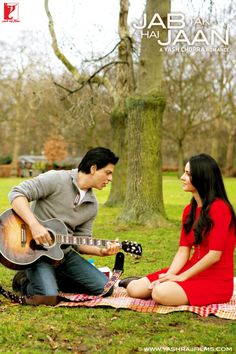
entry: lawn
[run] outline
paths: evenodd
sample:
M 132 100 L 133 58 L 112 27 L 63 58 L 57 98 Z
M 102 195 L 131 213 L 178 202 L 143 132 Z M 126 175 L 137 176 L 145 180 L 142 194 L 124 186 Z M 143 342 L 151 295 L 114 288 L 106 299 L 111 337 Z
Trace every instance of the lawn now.
M 56 308 L 43 306 L 37 307 L 30 307 L 10 304 L 7 300 L 1 298 L 0 309 L 1 313 L 0 332 L 0 352 L 5 354 L 12 353 L 26 354 L 59 353 L 99 353 L 103 354 L 128 353 L 142 353 L 147 352 L 147 347 L 153 347 L 152 351 L 158 351 L 164 353 L 169 351 L 184 352 L 210 351 L 216 353 L 236 352 L 235 341 L 236 324 L 234 321 L 224 320 L 214 317 L 203 318 L 191 313 L 173 313 L 166 315 L 136 313 L 128 310 L 105 308 Z M 137 241 L 143 244 L 143 258 L 139 261 L 127 255 L 125 259 L 125 276 L 134 275 L 143 275 L 156 269 L 169 264 L 176 250 L 178 243 L 181 214 L 184 206 L 190 200 L 190 195 L 183 193 L 179 180 L 175 176 L 164 175 L 164 198 L 166 211 L 171 224 L 168 228 L 154 229 L 149 229 L 139 226 L 117 225 L 115 221 L 119 212 L 119 208 L 108 208 L 103 205 L 110 190 L 98 191 L 97 195 L 100 205 L 99 213 L 94 226 L 94 237 Z M 7 194 L 12 186 L 19 183 L 21 179 L 0 179 L 0 212 L 8 208 Z M 0 284 L 4 287 L 11 289 L 11 279 L 15 272 L 0 266 Z M 236 209 L 236 179 L 225 179 L 226 187 L 231 201 Z M 102 258 L 94 257 L 95 265 L 113 267 L 114 257 Z

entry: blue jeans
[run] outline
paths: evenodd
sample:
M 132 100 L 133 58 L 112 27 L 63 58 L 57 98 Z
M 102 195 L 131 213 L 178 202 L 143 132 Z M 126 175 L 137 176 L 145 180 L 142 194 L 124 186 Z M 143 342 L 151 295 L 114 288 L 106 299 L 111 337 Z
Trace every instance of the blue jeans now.
M 54 266 L 45 261 L 40 260 L 34 263 L 31 267 L 26 269 L 26 274 L 28 279 L 28 283 L 25 292 L 28 295 L 57 295 L 59 291 L 70 293 L 83 293 L 95 295 L 98 295 L 102 293 L 104 286 L 108 280 L 106 276 L 95 267 L 73 250 L 70 250 L 64 257 L 62 262 L 58 266 Z M 112 289 L 111 291 L 108 295 L 112 294 Z

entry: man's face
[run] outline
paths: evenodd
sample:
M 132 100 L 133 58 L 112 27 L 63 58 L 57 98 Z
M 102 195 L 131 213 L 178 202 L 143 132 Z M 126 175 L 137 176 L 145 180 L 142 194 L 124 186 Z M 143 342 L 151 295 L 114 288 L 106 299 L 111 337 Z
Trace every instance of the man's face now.
M 115 166 L 112 164 L 110 163 L 104 167 L 100 169 L 97 169 L 96 165 L 91 166 L 91 171 L 90 175 L 91 175 L 92 188 L 95 188 L 101 190 L 110 182 L 112 181 L 112 177 L 114 169 Z

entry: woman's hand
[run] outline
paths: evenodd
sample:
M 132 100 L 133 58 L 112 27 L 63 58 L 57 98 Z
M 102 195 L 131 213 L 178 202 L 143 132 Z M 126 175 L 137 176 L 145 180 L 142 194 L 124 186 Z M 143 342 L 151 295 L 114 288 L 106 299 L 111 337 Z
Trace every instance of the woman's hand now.
M 149 289 L 153 289 L 155 286 L 167 281 L 176 281 L 180 282 L 185 280 L 184 276 L 181 274 L 177 275 L 169 273 L 163 273 L 159 274 L 159 279 L 153 282 L 149 285 Z
M 181 274 L 178 275 L 169 273 L 164 273 L 159 275 L 159 280 L 158 278 L 159 283 L 162 283 L 166 281 L 176 281 L 181 282 L 186 280 L 184 276 Z

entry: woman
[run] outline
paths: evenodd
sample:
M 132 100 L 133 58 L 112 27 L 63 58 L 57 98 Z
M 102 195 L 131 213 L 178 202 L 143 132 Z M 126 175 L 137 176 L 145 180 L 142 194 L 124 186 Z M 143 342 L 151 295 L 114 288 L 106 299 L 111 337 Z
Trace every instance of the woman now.
M 146 299 L 152 297 L 158 304 L 175 306 L 188 304 L 197 306 L 218 303 L 228 302 L 233 294 L 233 287 L 234 267 L 233 263 L 236 229 L 236 219 L 234 211 L 228 199 L 219 167 L 211 156 L 204 154 L 192 156 L 186 165 L 184 173 L 181 178 L 184 191 L 193 193 L 191 203 L 185 207 L 183 214 L 179 248 L 169 268 L 152 273 L 143 278 L 131 281 L 127 286 L 128 296 Z M 193 247 L 193 255 L 190 255 Z

